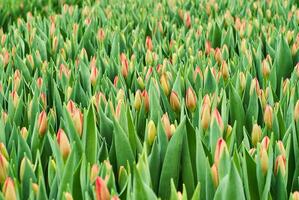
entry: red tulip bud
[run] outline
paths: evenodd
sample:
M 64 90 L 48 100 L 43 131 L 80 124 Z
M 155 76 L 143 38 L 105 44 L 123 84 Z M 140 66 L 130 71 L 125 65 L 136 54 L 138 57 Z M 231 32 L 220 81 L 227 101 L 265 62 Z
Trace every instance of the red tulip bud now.
M 151 51 L 152 51 L 153 47 L 152 40 L 150 36 L 147 36 L 146 39 L 146 48 Z
M 37 80 L 37 86 L 40 90 L 43 84 L 43 80 L 42 77 L 39 77 Z
M 221 138 L 219 138 L 217 142 L 215 151 L 214 160 L 215 165 L 218 166 L 220 161 L 223 154 L 228 151 L 227 148 L 227 146 L 225 140 Z
M 110 194 L 105 182 L 101 177 L 97 177 L 95 185 L 96 200 L 110 200 Z
M 222 118 L 217 108 L 216 107 L 213 113 L 213 117 L 212 120 L 213 124 L 215 122 L 217 123 L 219 127 L 221 132 L 225 131 L 224 130 L 224 126 Z
M 144 102 L 145 108 L 148 113 L 149 109 L 150 104 L 148 94 L 146 90 L 145 89 L 142 93 L 143 100 Z
M 262 141 L 261 144 L 264 149 L 268 150 L 269 144 L 270 144 L 270 140 L 268 136 L 265 136 Z
M 97 39 L 101 42 L 103 42 L 105 38 L 105 33 L 103 29 L 104 28 L 99 28 L 98 32 L 97 33 Z
M 193 112 L 195 110 L 196 106 L 197 99 L 194 91 L 190 86 L 187 90 L 186 95 L 186 106 L 189 111 Z

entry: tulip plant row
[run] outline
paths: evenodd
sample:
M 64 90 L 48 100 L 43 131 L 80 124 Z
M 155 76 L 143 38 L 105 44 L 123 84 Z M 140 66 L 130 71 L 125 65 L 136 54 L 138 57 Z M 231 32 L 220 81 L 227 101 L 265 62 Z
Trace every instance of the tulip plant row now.
M 19 18 L 6 29 L 0 31 L 0 198 L 7 200 L 40 199 L 87 200 L 91 199 L 102 200 L 118 199 L 149 200 L 225 199 L 299 200 L 299 13 L 298 1 L 252 0 L 194 1 L 190 0 L 136 1 L 130 0 L 113 3 L 107 0 L 81 6 L 64 5 L 59 12 L 50 12 L 47 16 L 28 13 L 25 18 Z

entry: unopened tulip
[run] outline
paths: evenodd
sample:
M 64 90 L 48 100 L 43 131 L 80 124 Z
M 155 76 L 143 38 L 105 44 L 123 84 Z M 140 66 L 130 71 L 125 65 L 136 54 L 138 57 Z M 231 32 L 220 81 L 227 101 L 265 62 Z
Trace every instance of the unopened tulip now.
M 286 159 L 283 155 L 279 155 L 276 159 L 275 163 L 275 167 L 274 172 L 276 176 L 280 170 L 281 173 L 283 177 L 284 175 L 285 177 L 286 169 Z
M 13 87 L 14 91 L 18 91 L 20 85 L 21 79 L 21 74 L 19 70 L 16 70 L 14 74 L 14 76 L 13 81 L 14 79 L 13 83 Z
M 225 140 L 221 138 L 220 137 L 217 141 L 215 152 L 214 158 L 214 162 L 216 166 L 218 166 L 220 161 L 223 154 L 228 151 L 227 148 L 227 146 Z
M 28 132 L 26 127 L 22 127 L 22 128 L 20 132 L 23 138 L 26 140 L 28 135 Z
M 297 191 L 296 191 L 292 194 L 292 198 L 294 198 L 291 200 L 299 200 L 299 192 Z
M 252 130 L 251 136 L 252 142 L 252 143 L 255 147 L 260 140 L 262 135 L 262 131 L 260 126 L 258 124 L 254 124 Z
M 196 106 L 197 99 L 194 91 L 191 87 L 189 87 L 186 92 L 186 106 L 189 111 L 193 112 L 195 110 Z
M 170 104 L 172 108 L 175 112 L 179 112 L 180 110 L 180 100 L 176 92 L 174 91 L 172 91 L 170 95 Z
M 218 170 L 216 165 L 214 163 L 213 166 L 211 168 L 211 173 L 214 186 L 215 187 L 217 187 L 219 183 Z
M 210 109 L 210 105 L 208 103 L 204 103 L 202 107 L 201 116 L 201 127 L 205 130 L 207 130 L 210 124 L 211 116 Z
M 47 115 L 45 111 L 43 111 L 39 114 L 38 121 L 38 132 L 41 137 L 44 136 L 45 132 L 46 134 L 48 124 L 47 119 Z
M 4 157 L 1 153 L 0 156 L 0 183 L 3 183 L 7 177 L 8 176 L 9 168 L 9 164 L 5 157 L 5 155 Z
M 155 132 L 157 132 L 155 124 L 153 120 L 150 120 L 148 124 L 148 128 L 147 133 L 148 141 L 150 145 L 153 143 L 157 133 Z
M 103 42 L 105 38 L 105 33 L 103 28 L 99 28 L 97 34 L 97 39 L 101 42 Z
M 32 163 L 30 161 L 27 157 L 24 157 L 21 162 L 20 167 L 19 176 L 20 174 L 20 180 L 23 181 L 25 171 L 26 165 L 29 165 L 27 166 L 32 167 Z
M 152 51 L 153 47 L 152 40 L 150 36 L 147 36 L 146 39 L 146 48 L 151 51 Z
M 267 105 L 264 112 L 264 122 L 265 124 L 268 129 L 272 129 L 273 115 L 273 110 L 271 106 L 269 105 Z
M 33 190 L 35 195 L 37 195 L 39 190 L 39 185 L 36 183 L 32 183 L 31 188 L 32 186 L 32 190 Z
M 142 98 L 141 91 L 139 90 L 137 90 L 135 94 L 134 104 L 134 108 L 137 110 L 141 110 L 140 109 L 142 102 Z
M 213 124 L 215 121 L 220 129 L 221 133 L 224 131 L 224 126 L 222 118 L 217 108 L 216 107 L 213 113 L 212 122 Z
M 98 71 L 97 67 L 94 66 L 91 68 L 90 81 L 93 87 L 94 85 L 95 87 L 98 77 Z
M 64 160 L 66 160 L 71 150 L 71 148 L 68 138 L 63 129 L 60 128 L 57 133 L 57 142 L 62 156 Z
M 261 169 L 264 176 L 267 172 L 268 170 L 269 161 L 268 154 L 265 148 L 261 147 L 260 152 L 260 153 Z
M 99 173 L 99 166 L 97 164 L 93 164 L 91 168 L 90 175 L 90 179 L 91 183 L 94 183 L 95 182 L 97 177 Z
M 165 115 L 164 113 L 161 119 L 164 130 L 168 139 L 170 139 L 172 135 L 171 132 L 171 127 L 169 119 L 167 112 Z
M 299 100 L 297 100 L 294 110 L 294 118 L 295 122 L 299 123 L 298 119 L 299 121 Z
M 170 91 L 170 89 L 168 79 L 166 74 L 162 74 L 161 78 L 160 79 L 161 86 L 166 96 L 168 96 L 168 95 Z
M 263 77 L 268 78 L 271 70 L 270 71 L 270 66 L 269 65 L 271 64 L 269 64 L 267 59 L 264 59 L 262 63 L 262 71 Z
M 105 182 L 101 177 L 97 177 L 95 184 L 95 190 L 96 196 L 96 200 L 110 200 L 110 194 Z
M 225 60 L 224 62 L 223 60 L 221 68 L 221 73 L 224 80 L 227 80 L 229 77 L 229 70 L 228 65 Z
M 149 98 L 148 94 L 146 90 L 143 90 L 142 94 L 143 100 L 145 107 L 145 109 L 148 113 L 149 109 L 150 103 L 149 101 Z
M 2 190 L 3 194 L 5 200 L 17 200 L 17 198 L 14 182 L 12 178 L 8 177 L 7 177 L 4 183 L 3 188 Z
M 286 152 L 283 142 L 280 140 L 278 140 L 277 143 L 278 148 L 281 155 L 286 156 Z

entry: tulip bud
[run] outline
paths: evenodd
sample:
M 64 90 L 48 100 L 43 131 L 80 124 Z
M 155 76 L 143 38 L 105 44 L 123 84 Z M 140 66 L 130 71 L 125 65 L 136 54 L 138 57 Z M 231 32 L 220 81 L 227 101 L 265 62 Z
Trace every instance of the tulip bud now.
M 148 124 L 148 126 L 147 135 L 149 144 L 152 145 L 152 143 L 153 143 L 156 136 L 156 128 L 155 124 L 153 120 L 150 120 Z
M 277 143 L 278 148 L 281 155 L 286 156 L 286 152 L 283 142 L 280 140 L 278 140 Z
M 97 81 L 98 75 L 98 70 L 95 66 L 91 68 L 90 81 L 93 87 L 95 86 Z
M 186 95 L 186 106 L 188 110 L 192 112 L 194 111 L 196 107 L 196 103 L 197 99 L 194 91 L 190 86 L 187 90 Z
M 142 78 L 142 77 L 139 76 L 137 79 L 138 84 L 141 89 L 144 89 L 145 85 L 144 86 L 144 82 Z
M 43 111 L 39 114 L 38 121 L 38 132 L 41 137 L 44 136 L 44 135 L 46 132 L 48 124 L 47 119 L 47 115 L 45 111 Z
M 221 63 L 222 59 L 222 57 L 221 50 L 218 48 L 216 48 L 215 51 L 215 56 L 214 54 L 215 58 L 216 62 L 217 60 L 217 63 Z
M 243 72 L 240 72 L 239 77 L 240 86 L 242 91 L 244 91 L 244 90 L 246 86 L 246 78 Z
M 217 141 L 215 152 L 214 158 L 214 162 L 216 166 L 216 168 L 219 164 L 221 158 L 223 154 L 223 153 L 228 151 L 227 148 L 227 146 L 225 140 L 223 138 L 219 138 Z
M 134 108 L 137 110 L 140 110 L 141 105 L 142 101 L 142 98 L 140 90 L 137 90 L 135 94 L 134 104 Z
M 42 92 L 40 95 L 40 99 L 43 107 L 45 110 L 47 106 L 47 100 L 46 93 Z
M 124 100 L 125 100 L 125 92 L 122 88 L 118 90 L 116 98 L 117 101 Z
M 105 182 L 104 181 L 101 177 L 97 177 L 95 185 L 96 200 L 110 200 L 110 194 Z
M 291 200 L 299 200 L 299 192 L 297 191 L 296 191 L 292 194 L 292 198 L 294 198 Z
M 147 36 L 146 39 L 146 48 L 150 51 L 152 51 L 153 47 L 152 40 L 150 36 Z
M 7 160 L 9 157 L 9 156 L 6 148 L 4 143 L 1 142 L 0 145 L 0 152 Z
M 185 26 L 188 28 L 192 27 L 191 26 L 191 20 L 190 13 L 188 12 L 186 12 L 185 17 Z
M 91 168 L 90 177 L 91 184 L 92 183 L 94 183 L 95 182 L 97 177 L 99 173 L 99 168 L 97 164 L 93 164 Z
M 262 141 L 261 143 L 262 147 L 266 149 L 267 151 L 270 143 L 270 140 L 268 136 L 265 136 Z
M 19 103 L 19 97 L 16 91 L 13 91 L 11 94 L 13 104 L 14 108 L 18 108 L 17 107 Z
M 79 109 L 76 109 L 74 112 L 72 119 L 73 118 L 74 125 L 76 130 L 80 137 L 81 137 L 83 128 L 83 115 Z
M 297 122 L 298 124 L 299 120 L 298 122 L 299 118 L 299 100 L 297 100 L 294 110 L 294 118 L 295 122 Z
M 296 65 L 295 69 L 296 71 L 296 75 L 298 79 L 299 77 L 299 61 Z
M 161 86 L 166 96 L 168 96 L 170 90 L 169 86 L 169 82 L 168 82 L 166 74 L 162 74 L 161 78 L 160 79 Z
M 275 167 L 274 172 L 276 176 L 278 173 L 278 171 L 280 171 L 283 177 L 284 175 L 285 177 L 286 169 L 286 159 L 283 155 L 279 155 L 276 159 L 275 163 Z
M 33 192 L 34 190 L 35 195 L 37 195 L 39 190 L 39 185 L 35 183 L 31 183 L 33 184 L 31 185 Z
M 217 167 L 214 163 L 211 168 L 211 170 L 212 180 L 215 188 L 218 186 L 219 182 L 218 172 Z
M 258 141 L 261 139 L 262 133 L 261 127 L 257 124 L 254 124 L 252 130 L 251 136 L 252 140 L 252 144 L 255 146 L 256 146 Z
M 222 118 L 217 108 L 216 107 L 213 113 L 212 122 L 212 123 L 216 122 L 218 125 L 222 134 L 223 130 L 224 132 L 224 126 Z
M 257 79 L 258 78 L 254 78 L 253 80 L 252 78 L 250 89 L 250 95 L 252 95 L 254 91 L 255 89 L 256 91 L 256 93 L 259 94 L 260 92 L 259 93 L 260 90 L 259 83 Z
M 13 179 L 9 177 L 7 177 L 4 183 L 3 188 L 2 190 L 3 194 L 5 200 L 17 200 L 17 197 L 15 188 Z
M 142 95 L 145 107 L 145 108 L 148 113 L 149 109 L 149 105 L 150 107 L 149 103 L 149 99 L 148 94 L 146 90 L 143 90 Z
M 232 126 L 228 124 L 227 126 L 226 133 L 226 138 L 227 138 L 231 135 L 232 131 Z
M 68 138 L 65 133 L 63 129 L 60 128 L 57 133 L 57 142 L 62 156 L 64 160 L 66 160 L 71 150 L 71 148 Z
M 178 96 L 176 92 L 174 90 L 171 92 L 170 99 L 170 104 L 172 108 L 175 112 L 179 112 L 180 110 L 180 101 Z
M 39 77 L 37 80 L 37 86 L 40 90 L 43 84 L 43 80 L 42 77 Z
M 97 33 L 97 39 L 101 42 L 103 42 L 105 38 L 105 33 L 103 29 L 104 28 L 99 28 L 98 32 Z
M 210 105 L 208 103 L 204 103 L 202 107 L 201 116 L 201 127 L 205 130 L 207 130 L 209 126 L 211 117 L 210 110 Z
M 21 80 L 21 74 L 19 70 L 16 70 L 14 74 L 13 89 L 15 91 L 17 91 L 19 88 Z
M 64 194 L 65 200 L 73 200 L 72 194 L 68 192 L 65 192 Z
M 5 155 L 4 157 L 1 153 L 0 156 L 0 183 L 3 183 L 7 177 L 8 176 L 9 168 L 9 164 L 5 157 Z
M 273 116 L 273 110 L 271 106 L 269 105 L 267 105 L 265 109 L 264 116 L 264 122 L 267 128 L 270 129 L 272 128 Z
M 263 175 L 265 175 L 267 173 L 268 167 L 269 157 L 268 159 L 268 154 L 265 148 L 261 147 L 260 151 L 260 155 L 261 167 Z
M 221 73 L 224 80 L 227 80 L 229 77 L 229 69 L 227 64 L 225 60 L 224 62 L 223 60 L 221 68 Z
M 268 78 L 269 75 L 271 70 L 270 69 L 269 63 L 268 63 L 267 59 L 264 59 L 262 63 L 262 69 L 263 77 Z
M 176 129 L 175 125 L 173 124 L 170 125 L 171 131 L 171 135 L 173 135 L 175 133 Z
M 23 181 L 25 170 L 26 164 L 30 166 L 31 168 L 32 166 L 32 165 L 30 161 L 27 157 L 24 157 L 21 162 L 20 166 L 20 170 L 19 173 L 21 182 Z
M 161 119 L 164 130 L 168 139 L 170 139 L 172 136 L 171 131 L 171 127 L 169 119 L 167 112 L 165 115 L 164 113 Z
M 123 52 L 120 56 L 121 66 L 121 72 L 124 78 L 125 78 L 127 77 L 129 72 L 128 70 L 129 70 L 128 66 L 128 64 L 129 66 L 128 61 L 125 54 Z

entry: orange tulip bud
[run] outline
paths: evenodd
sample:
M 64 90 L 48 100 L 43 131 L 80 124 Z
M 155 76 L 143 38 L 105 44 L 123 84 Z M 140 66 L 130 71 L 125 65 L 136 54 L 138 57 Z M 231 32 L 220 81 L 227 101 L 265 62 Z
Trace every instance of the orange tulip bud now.
M 262 141 L 261 143 L 262 147 L 266 149 L 267 151 L 270 143 L 270 140 L 268 136 L 265 136 Z
M 161 86 L 166 96 L 168 96 L 170 91 L 169 83 L 167 78 L 166 74 L 162 74 L 161 78 L 160 79 Z
M 279 155 L 276 159 L 275 163 L 275 167 L 274 172 L 276 176 L 278 173 L 278 171 L 280 171 L 283 177 L 284 175 L 285 177 L 286 171 L 286 159 L 283 155 Z
M 1 153 L 0 156 L 0 183 L 3 183 L 7 177 L 8 176 L 9 168 L 9 164 L 5 157 L 5 155 L 4 157 Z
M 296 191 L 292 194 L 292 198 L 294 198 L 291 200 L 299 200 L 299 192 L 297 191 Z
M 152 40 L 150 36 L 147 36 L 146 39 L 146 48 L 151 51 L 152 51 L 153 47 Z
M 180 110 L 180 101 L 178 96 L 176 92 L 174 91 L 172 91 L 170 97 L 170 104 L 172 108 L 175 112 L 179 112 Z
M 95 66 L 91 68 L 90 81 L 93 87 L 94 85 L 95 87 L 98 77 L 98 71 L 97 66 L 96 68 Z
M 73 200 L 72 194 L 68 192 L 65 192 L 64 194 L 65 200 Z
M 90 175 L 90 179 L 91 183 L 94 183 L 95 182 L 97 177 L 99 173 L 99 168 L 97 164 L 93 164 L 91 168 Z
M 269 160 L 268 155 L 268 154 L 265 148 L 261 147 L 260 152 L 260 157 L 261 165 L 262 173 L 265 175 L 267 172 L 269 163 L 268 165 Z
M 142 95 L 145 107 L 145 108 L 148 113 L 149 109 L 150 104 L 148 94 L 146 90 L 143 90 Z
M 211 117 L 210 110 L 210 105 L 208 103 L 204 103 L 202 107 L 201 116 L 201 127 L 205 130 L 207 130 L 210 124 Z
M 13 90 L 16 91 L 18 90 L 20 85 L 21 79 L 21 74 L 19 70 L 16 70 L 14 74 L 14 76 L 13 81 L 14 79 L 13 84 Z

